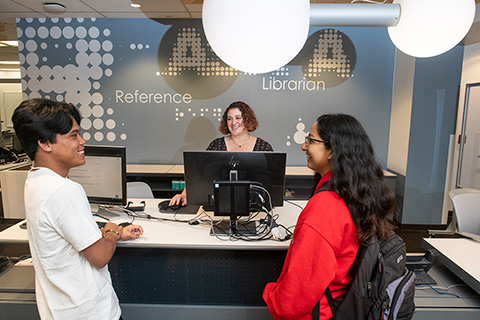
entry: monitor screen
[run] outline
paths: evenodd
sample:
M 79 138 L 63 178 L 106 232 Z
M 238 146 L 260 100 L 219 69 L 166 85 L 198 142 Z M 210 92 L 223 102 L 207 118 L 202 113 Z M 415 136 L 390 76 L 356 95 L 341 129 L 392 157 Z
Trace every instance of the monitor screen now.
M 13 144 L 12 146 L 14 151 L 18 154 L 24 153 L 24 150 L 16 134 L 14 134 L 13 137 Z
M 184 151 L 184 164 L 187 199 L 189 205 L 201 205 L 209 207 L 213 207 L 214 181 L 246 180 L 259 183 L 269 192 L 273 206 L 283 206 L 283 201 L 285 185 L 286 152 L 256 152 L 206 151 Z
M 86 163 L 85 165 L 73 168 L 69 172 L 69 178 L 81 184 L 84 189 L 91 204 L 127 205 L 126 184 L 126 147 L 102 146 L 85 146 L 85 157 Z

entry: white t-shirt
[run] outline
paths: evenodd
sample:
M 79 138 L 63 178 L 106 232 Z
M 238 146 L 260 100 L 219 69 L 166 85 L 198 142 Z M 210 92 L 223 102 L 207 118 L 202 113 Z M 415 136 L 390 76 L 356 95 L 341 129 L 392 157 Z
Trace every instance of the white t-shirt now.
M 80 252 L 94 243 L 101 238 L 101 232 L 93 218 L 86 195 L 81 185 L 59 175 L 47 168 L 33 168 L 28 174 L 25 186 L 25 203 L 30 250 L 33 258 L 36 277 L 36 296 L 39 313 L 42 319 L 106 319 L 119 319 L 121 312 L 118 299 L 114 291 L 107 266 L 100 269 L 90 264 Z

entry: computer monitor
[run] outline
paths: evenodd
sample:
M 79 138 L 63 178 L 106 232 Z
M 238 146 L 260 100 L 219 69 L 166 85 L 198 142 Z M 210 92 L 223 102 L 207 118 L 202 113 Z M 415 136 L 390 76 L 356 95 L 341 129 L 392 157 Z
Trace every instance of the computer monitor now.
M 17 155 L 20 154 L 24 153 L 24 151 L 23 147 L 20 142 L 16 134 L 13 135 L 13 140 L 12 147 L 14 151 Z
M 270 195 L 273 206 L 283 206 L 283 201 L 285 185 L 285 176 L 286 156 L 286 152 L 256 152 L 206 151 L 184 151 L 184 164 L 187 199 L 189 205 L 202 205 L 210 208 L 214 206 L 214 181 L 230 181 L 234 180 L 255 182 L 260 183 L 267 190 Z
M 82 185 L 91 204 L 113 205 L 124 206 L 127 204 L 126 186 L 126 148 L 114 146 L 90 146 L 85 146 L 85 156 L 86 164 L 81 166 L 70 169 L 68 178 Z

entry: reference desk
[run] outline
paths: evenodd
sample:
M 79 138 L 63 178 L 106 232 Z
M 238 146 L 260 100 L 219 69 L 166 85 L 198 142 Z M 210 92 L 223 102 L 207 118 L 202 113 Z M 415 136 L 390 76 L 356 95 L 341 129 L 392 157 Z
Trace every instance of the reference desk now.
M 133 241 L 119 242 L 113 258 L 109 264 L 112 281 L 121 304 L 124 319 L 209 319 L 271 319 L 262 299 L 262 292 L 267 282 L 276 281 L 281 271 L 289 243 L 271 240 L 253 241 L 229 241 L 227 237 L 222 240 L 210 235 L 210 225 L 191 225 L 186 222 L 194 215 L 185 215 L 161 214 L 158 210 L 159 199 L 147 199 L 145 212 L 153 217 L 180 220 L 185 222 L 161 221 L 136 217 L 133 223 L 141 225 L 144 230 L 144 235 Z M 286 227 L 294 226 L 300 212 L 306 201 L 295 201 L 295 205 L 287 202 L 281 207 L 274 208 L 274 214 L 278 214 L 278 222 Z M 27 231 L 19 227 L 22 222 L 0 232 L 0 243 L 27 243 Z M 110 219 L 115 222 L 131 222 L 132 218 L 123 213 Z M 142 199 L 130 199 L 135 203 Z M 0 303 L 0 314 L 3 309 Z
M 272 319 L 261 297 L 266 283 L 277 279 L 281 271 L 289 243 L 271 240 L 255 241 L 230 241 L 209 235 L 210 226 L 201 224 L 197 225 L 187 224 L 194 215 L 159 214 L 157 207 L 160 199 L 147 199 L 145 212 L 153 217 L 180 220 L 184 222 L 164 221 L 136 217 L 133 223 L 142 225 L 145 235 L 133 241 L 119 242 L 113 258 L 109 264 L 112 281 L 120 301 L 124 319 L 164 319 L 168 320 L 189 319 L 211 320 L 216 319 L 241 320 Z M 440 294 L 427 287 L 417 287 L 415 296 L 416 310 L 414 320 L 433 320 L 452 319 L 460 317 L 464 320 L 480 319 L 480 296 L 447 268 L 448 264 L 440 259 L 443 264 L 438 262 L 428 273 L 440 287 L 455 286 L 447 291 L 457 296 Z M 33 268 L 28 266 L 10 268 L 18 277 L 25 276 L 17 281 L 18 287 L 4 289 L 3 278 L 9 278 L 9 287 L 12 282 L 8 274 L 0 273 L 0 319 L 10 319 L 12 315 L 28 314 L 28 319 L 38 319 L 34 296 Z M 283 207 L 274 208 L 274 214 L 278 214 L 278 222 L 287 227 L 294 225 L 306 201 L 295 201 L 295 205 L 286 201 Z M 27 231 L 20 228 L 21 222 L 0 233 L 0 243 L 27 243 Z M 456 242 L 457 251 L 478 260 L 478 248 L 473 252 L 464 251 L 465 243 Z M 132 222 L 132 218 L 123 214 L 111 218 L 115 223 Z M 429 244 L 440 250 L 439 239 L 424 239 L 424 245 Z M 142 199 L 129 199 L 135 203 Z

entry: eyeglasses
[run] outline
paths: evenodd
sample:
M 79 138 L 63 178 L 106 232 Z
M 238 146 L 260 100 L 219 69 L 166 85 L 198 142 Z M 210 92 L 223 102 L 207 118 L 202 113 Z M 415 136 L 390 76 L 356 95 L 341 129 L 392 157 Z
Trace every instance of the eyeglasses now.
M 305 145 L 308 146 L 308 145 L 313 143 L 314 142 L 324 143 L 328 143 L 328 141 L 316 139 L 312 138 L 308 136 L 306 136 L 305 139 Z

